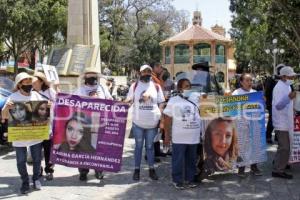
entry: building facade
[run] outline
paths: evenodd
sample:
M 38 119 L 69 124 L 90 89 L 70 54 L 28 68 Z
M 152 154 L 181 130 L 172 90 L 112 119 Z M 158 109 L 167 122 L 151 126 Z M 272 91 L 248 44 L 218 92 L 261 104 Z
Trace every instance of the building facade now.
M 209 62 L 210 66 L 212 66 L 210 70 L 216 74 L 221 84 L 225 87 L 227 87 L 227 81 L 235 72 L 234 49 L 233 41 L 225 37 L 225 30 L 223 27 L 216 25 L 209 30 L 203 27 L 202 26 L 202 19 L 200 11 L 194 11 L 193 24 L 185 30 L 165 40 L 160 43 L 163 49 L 163 64 L 170 72 L 174 77 L 179 72 L 189 71 L 194 63 L 205 62 Z

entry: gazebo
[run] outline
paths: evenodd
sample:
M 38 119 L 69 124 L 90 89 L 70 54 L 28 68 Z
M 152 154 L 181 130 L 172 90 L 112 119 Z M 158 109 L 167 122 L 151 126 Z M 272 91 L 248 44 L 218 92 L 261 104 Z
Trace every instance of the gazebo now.
M 177 73 L 191 70 L 191 66 L 195 63 L 204 62 L 208 62 L 212 66 L 211 71 L 215 72 L 220 81 L 224 83 L 223 86 L 227 86 L 226 82 L 227 82 L 229 75 L 230 71 L 235 71 L 235 64 L 233 56 L 234 51 L 233 42 L 229 39 L 225 37 L 225 30 L 223 27 L 216 25 L 210 31 L 202 26 L 202 20 L 200 11 L 194 11 L 193 25 L 181 32 L 172 37 L 165 40 L 160 43 L 163 49 L 163 65 L 167 68 L 174 77 Z

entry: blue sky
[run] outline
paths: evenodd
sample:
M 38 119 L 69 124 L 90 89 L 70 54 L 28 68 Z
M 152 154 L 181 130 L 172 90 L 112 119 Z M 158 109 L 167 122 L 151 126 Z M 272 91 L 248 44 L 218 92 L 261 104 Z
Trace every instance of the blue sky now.
M 230 23 L 231 19 L 231 15 L 232 15 L 229 9 L 229 0 L 205 0 L 207 1 L 201 0 L 173 0 L 172 4 L 174 5 L 177 10 L 186 10 L 190 12 L 190 16 L 192 19 L 193 11 L 194 11 L 198 9 L 202 14 L 203 23 L 202 24 L 205 28 L 209 28 L 217 23 L 222 26 L 226 28 L 226 33 L 231 28 L 231 24 Z

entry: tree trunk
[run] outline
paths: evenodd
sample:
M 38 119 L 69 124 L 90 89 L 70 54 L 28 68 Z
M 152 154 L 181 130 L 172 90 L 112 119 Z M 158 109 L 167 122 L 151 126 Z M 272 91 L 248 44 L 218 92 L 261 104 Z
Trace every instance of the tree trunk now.
M 35 53 L 37 48 L 36 47 L 32 47 L 34 48 L 31 48 L 30 55 L 29 63 L 29 67 L 30 69 L 35 70 L 35 62 L 36 54 Z
M 14 59 L 14 79 L 18 73 L 18 61 L 19 55 L 15 54 L 13 55 Z

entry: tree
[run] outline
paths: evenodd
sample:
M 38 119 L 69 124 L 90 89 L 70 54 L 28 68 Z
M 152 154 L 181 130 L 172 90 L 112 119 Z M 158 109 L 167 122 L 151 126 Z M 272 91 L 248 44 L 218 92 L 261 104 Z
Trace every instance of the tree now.
M 267 55 L 264 51 L 266 48 L 270 48 L 272 43 L 272 39 L 277 38 L 279 42 L 278 46 L 285 49 L 286 53 L 284 53 L 282 57 L 279 57 L 279 62 L 283 62 L 287 60 L 290 65 L 298 65 L 300 54 L 300 25 L 299 21 L 300 17 L 300 2 L 297 0 L 246 0 L 248 1 L 230 0 L 230 9 L 233 15 L 231 34 L 232 38 L 235 40 L 236 50 L 235 57 L 237 61 L 240 71 L 249 70 L 249 67 L 258 71 L 267 69 L 271 74 L 272 70 L 272 57 Z
M 101 49 L 101 59 L 106 63 L 108 67 L 114 71 L 118 71 L 121 66 L 129 68 L 137 67 L 144 63 L 148 63 L 154 60 L 159 61 L 161 57 L 161 48 L 158 43 L 172 34 L 176 28 L 178 29 L 185 25 L 186 13 L 177 11 L 175 9 L 167 0 L 131 0 L 127 1 L 121 0 L 104 0 L 99 3 L 100 9 L 100 27 Z
M 34 49 L 38 49 L 46 45 L 50 45 L 54 41 L 55 33 L 59 32 L 64 33 L 64 30 L 66 22 L 66 8 L 67 0 L 25 0 L 2 0 L 0 6 L 0 25 L 1 23 L 0 32 L 0 37 L 13 56 L 15 63 L 15 73 L 17 73 L 17 62 L 21 54 L 22 54 L 26 51 L 30 51 Z
M 149 1 L 145 0 L 137 0 L 132 2 L 132 7 L 126 17 L 127 28 L 126 32 L 127 36 L 132 38 L 128 46 L 132 50 L 128 50 L 129 54 L 124 55 L 125 60 L 127 58 L 128 62 L 131 67 L 137 67 L 144 63 L 147 63 L 155 61 L 159 61 L 161 58 L 161 48 L 158 43 L 170 36 L 173 32 L 173 23 L 175 18 L 178 13 L 169 1 L 163 0 L 153 0 Z

